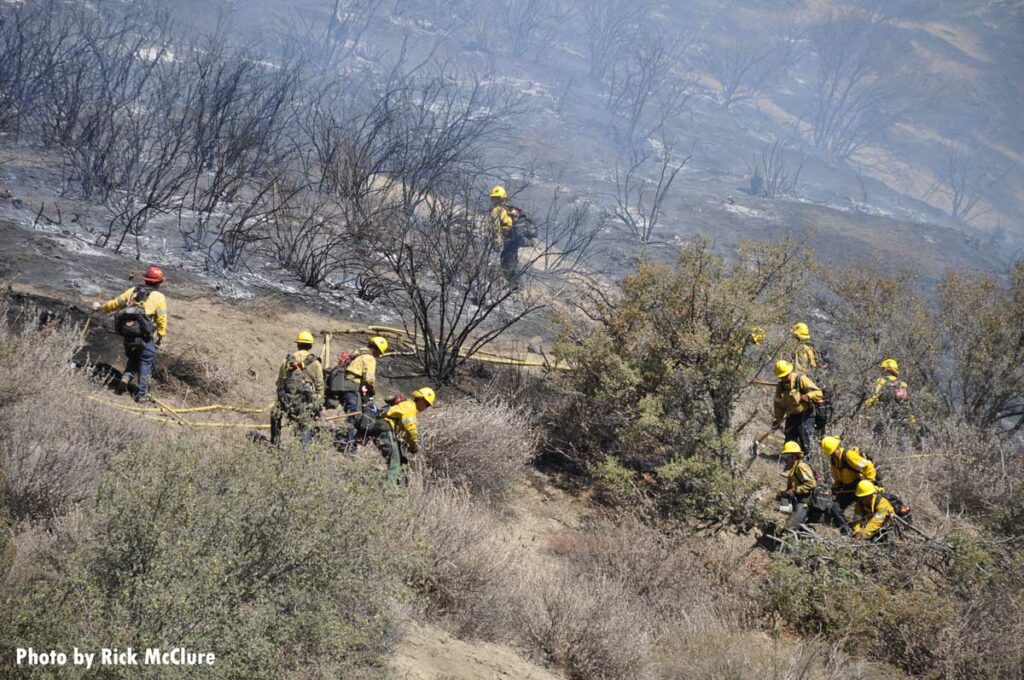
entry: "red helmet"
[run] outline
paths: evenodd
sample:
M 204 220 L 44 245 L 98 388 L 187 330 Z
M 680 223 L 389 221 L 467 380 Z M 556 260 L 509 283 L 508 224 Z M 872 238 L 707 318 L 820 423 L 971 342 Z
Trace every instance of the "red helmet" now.
M 142 277 L 143 281 L 150 283 L 160 283 L 164 281 L 164 273 L 158 266 L 150 266 Z

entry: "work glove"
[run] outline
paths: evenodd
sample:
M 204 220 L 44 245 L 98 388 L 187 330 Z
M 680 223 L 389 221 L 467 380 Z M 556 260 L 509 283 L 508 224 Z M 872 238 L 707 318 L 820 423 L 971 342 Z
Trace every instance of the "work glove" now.
M 100 302 L 93 302 L 91 306 L 91 310 L 94 312 L 99 310 L 102 306 Z
M 409 452 L 414 455 L 418 453 L 419 448 L 418 445 L 413 444 L 407 447 Z
M 164 336 L 157 336 L 155 343 L 156 346 L 159 347 L 163 344 L 162 343 Z

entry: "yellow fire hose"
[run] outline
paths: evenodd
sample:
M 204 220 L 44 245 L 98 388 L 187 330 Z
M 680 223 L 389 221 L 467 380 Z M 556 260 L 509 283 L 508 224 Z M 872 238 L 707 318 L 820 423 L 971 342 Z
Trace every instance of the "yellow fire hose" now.
M 545 368 L 564 371 L 573 370 L 569 366 L 507 356 L 481 349 L 474 352 L 470 358 L 465 350 L 460 351 L 459 356 L 486 363 L 527 367 Z M 368 326 L 364 329 L 356 328 L 349 328 L 339 329 L 334 332 L 348 334 L 360 334 L 370 332 L 396 337 L 407 342 L 419 350 L 425 350 L 426 346 L 416 335 L 403 329 L 384 326 Z M 408 353 L 394 352 L 387 352 L 383 356 L 405 355 Z M 333 333 L 333 332 L 325 332 L 325 347 Z

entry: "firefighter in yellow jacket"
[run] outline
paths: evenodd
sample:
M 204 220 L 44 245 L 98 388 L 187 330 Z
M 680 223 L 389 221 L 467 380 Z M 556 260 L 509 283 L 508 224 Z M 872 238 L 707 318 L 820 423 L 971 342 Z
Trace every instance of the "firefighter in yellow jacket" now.
M 788 458 L 787 485 L 784 495 L 790 498 L 793 509 L 787 524 L 788 528 L 796 528 L 806 523 L 810 513 L 809 501 L 817 486 L 817 482 L 813 469 L 803 460 L 805 453 L 797 441 L 786 441 L 782 451 Z
M 865 479 L 858 482 L 855 493 L 857 501 L 855 510 L 856 514 L 853 525 L 852 533 L 855 539 L 876 540 L 881 537 L 881 531 L 896 513 L 895 509 L 879 488 L 871 481 Z
M 91 309 L 104 313 L 118 312 L 115 316 L 115 328 L 123 339 L 127 365 L 116 390 L 120 393 L 125 391 L 133 377 L 137 379 L 137 389 L 134 397 L 137 402 L 148 400 L 148 386 L 156 358 L 157 349 L 162 343 L 167 333 L 167 322 L 168 310 L 165 296 L 158 290 L 165 280 L 163 271 L 159 267 L 150 266 L 142 277 L 144 284 L 130 288 L 102 305 L 95 301 Z
M 402 468 L 408 461 L 404 453 L 417 454 L 419 446 L 419 437 L 417 415 L 434 404 L 436 397 L 434 390 L 428 387 L 424 387 L 412 392 L 411 399 L 402 401 L 388 408 L 382 418 L 383 426 L 379 428 L 377 442 L 388 461 L 387 479 L 389 484 L 397 486 L 402 476 Z
M 774 374 L 778 379 L 773 402 L 774 421 L 773 429 L 784 425 L 784 437 L 786 441 L 797 441 L 804 452 L 810 451 L 812 441 L 811 434 L 814 423 L 814 406 L 825 398 L 823 393 L 813 381 L 806 374 L 796 372 L 792 363 L 785 360 L 780 360 L 775 363 Z
M 879 364 L 884 374 L 876 380 L 873 386 L 872 393 L 864 402 L 864 407 L 868 409 L 876 406 L 884 406 L 888 408 L 888 414 L 890 418 L 907 424 L 914 424 L 915 420 L 910 410 L 910 397 L 908 384 L 900 379 L 900 369 L 896 360 L 892 358 L 886 358 Z
M 325 390 L 321 360 L 311 351 L 316 340 L 310 331 L 304 329 L 296 336 L 296 350 L 287 355 L 280 368 L 276 384 L 277 392 L 277 399 L 271 414 L 271 445 L 279 445 L 284 417 L 293 425 L 303 444 L 309 444 L 312 440 L 312 421 L 324 406 Z
M 798 344 L 793 354 L 793 364 L 796 371 L 803 372 L 814 372 L 818 367 L 817 356 L 813 347 L 810 343 L 810 331 L 808 325 L 804 322 L 798 322 L 792 326 L 791 331 Z
M 513 216 L 508 204 L 508 193 L 502 185 L 495 185 L 490 192 L 491 204 L 490 217 L 493 229 L 495 246 L 500 249 L 500 266 L 507 280 L 514 285 L 518 285 L 519 273 L 518 252 L 520 244 L 515 233 Z
M 364 400 L 373 398 L 375 394 L 377 359 L 385 353 L 389 346 L 388 342 L 383 336 L 372 336 L 368 339 L 366 352 L 358 355 L 348 363 L 344 370 L 346 389 L 341 392 L 341 402 L 346 413 L 362 413 Z M 360 415 L 352 415 L 347 419 L 348 425 L 346 448 L 350 451 L 354 449 L 358 423 L 360 419 Z
M 821 439 L 821 450 L 828 457 L 833 480 L 832 494 L 833 500 L 831 511 L 834 523 L 844 534 L 850 532 L 850 525 L 845 516 L 845 510 L 856 501 L 855 493 L 859 482 L 864 479 L 873 483 L 877 481 L 877 471 L 872 461 L 855 447 L 845 448 L 841 446 L 841 440 L 835 436 L 826 436 Z

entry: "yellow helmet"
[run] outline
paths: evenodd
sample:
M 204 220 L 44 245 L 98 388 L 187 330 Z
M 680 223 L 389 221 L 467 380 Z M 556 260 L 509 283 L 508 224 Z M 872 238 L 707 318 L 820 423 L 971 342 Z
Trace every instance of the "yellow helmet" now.
M 890 358 L 886 358 L 881 362 L 880 367 L 890 372 L 895 376 L 899 376 L 899 368 L 898 364 L 895 359 Z
M 872 495 L 877 492 L 877 488 L 873 482 L 863 479 L 858 482 L 855 491 L 855 495 L 858 497 L 864 497 Z
M 490 192 L 490 198 L 506 199 L 508 198 L 508 194 L 505 188 L 501 185 L 495 185 Z
M 821 439 L 820 443 L 823 453 L 829 456 L 833 454 L 840 445 L 841 442 L 839 437 L 833 436 L 826 436 Z
M 798 322 L 792 326 L 792 333 L 798 340 L 805 341 L 810 340 L 810 334 L 808 325 L 804 322 Z
M 436 398 L 435 391 L 428 387 L 424 387 L 417 390 L 413 391 L 411 396 L 414 398 L 423 398 L 431 407 L 434 403 Z
M 761 327 L 757 326 L 752 326 L 750 333 L 750 338 L 754 345 L 758 345 L 765 339 L 766 335 L 765 329 Z
M 780 360 L 775 363 L 774 372 L 775 376 L 780 379 L 784 378 L 792 373 L 794 369 L 793 364 L 785 360 Z
M 798 441 L 790 440 L 785 442 L 782 452 L 785 454 L 789 454 L 804 455 L 805 452 L 802 449 Z
M 389 347 L 388 342 L 384 337 L 380 336 L 371 336 L 368 341 L 368 345 L 375 347 L 382 354 L 386 352 Z
M 297 335 L 296 342 L 298 344 L 307 344 L 311 345 L 315 343 L 315 338 L 311 332 L 307 330 L 303 330 Z

